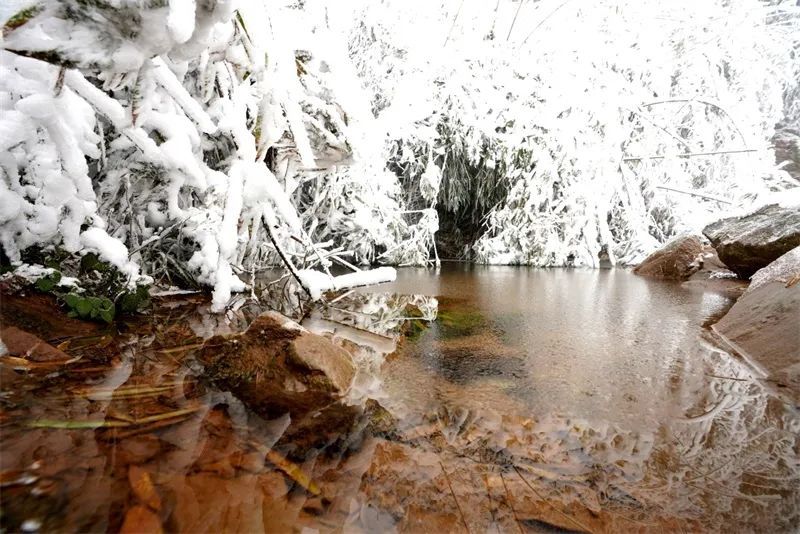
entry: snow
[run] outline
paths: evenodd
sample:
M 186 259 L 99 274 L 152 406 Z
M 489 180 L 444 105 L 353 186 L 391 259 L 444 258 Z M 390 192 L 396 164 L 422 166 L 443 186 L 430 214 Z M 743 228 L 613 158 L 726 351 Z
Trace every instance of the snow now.
M 184 43 L 190 39 L 194 30 L 195 14 L 196 6 L 194 0 L 169 0 L 169 13 L 167 21 L 167 26 L 172 37 L 177 43 Z
M 460 216 L 481 229 L 472 251 L 478 262 L 541 265 L 598 265 L 601 249 L 615 262 L 634 262 L 678 233 L 696 230 L 720 215 L 722 199 L 734 210 L 748 210 L 769 198 L 797 207 L 800 197 L 766 151 L 687 158 L 686 153 L 763 148 L 785 111 L 783 95 L 796 85 L 800 67 L 790 53 L 798 43 L 796 10 L 784 0 L 767 7 L 757 0 L 664 3 L 656 0 L 581 3 L 539 2 L 526 4 L 514 22 L 518 2 L 465 2 L 457 18 L 451 3 L 353 0 L 332 10 L 320 2 L 250 2 L 171 0 L 167 3 L 123 3 L 132 14 L 125 32 L 109 23 L 95 3 L 44 2 L 47 8 L 25 24 L 5 33 L 0 57 L 0 246 L 14 263 L 29 246 L 57 246 L 76 253 L 96 250 L 131 276 L 162 276 L 172 268 L 213 289 L 214 309 L 223 310 L 232 294 L 247 288 L 240 278 L 286 260 L 306 277 L 316 292 L 391 279 L 384 269 L 331 278 L 319 271 L 333 261 L 345 265 L 425 265 L 437 258 L 434 240 L 441 217 Z M 74 68 L 21 56 L 13 50 L 57 55 Z M 11 14 L 24 4 L 16 1 L 2 7 Z
M 316 270 L 310 269 L 299 270 L 297 274 L 304 287 L 308 289 L 313 300 L 319 300 L 324 292 L 377 284 L 396 280 L 396 270 L 390 267 L 383 267 L 366 271 L 362 271 L 336 276 L 331 276 Z
M 776 192 L 772 191 L 765 191 L 749 198 L 740 204 L 718 212 L 708 223 L 715 222 L 719 220 L 734 217 L 744 217 L 750 215 L 767 206 L 774 205 L 788 209 L 800 209 L 800 187 L 793 187 L 788 189 Z
M 104 230 L 95 227 L 85 230 L 81 235 L 81 241 L 83 246 L 87 251 L 96 252 L 101 260 L 108 262 L 118 268 L 121 272 L 125 273 L 134 278 L 138 275 L 138 267 L 128 260 L 128 249 L 122 242 L 108 235 Z
M 211 134 L 215 133 L 217 128 L 208 115 L 199 104 L 186 90 L 169 67 L 164 62 L 161 58 L 153 58 L 153 62 L 156 81 L 160 84 L 181 107 L 192 120 L 199 126 L 201 131 L 207 134 Z
M 24 279 L 31 283 L 35 282 L 39 279 L 50 275 L 55 272 L 55 269 L 41 266 L 24 263 L 16 266 L 10 274 Z M 80 289 L 79 279 L 62 275 L 57 284 L 60 287 Z

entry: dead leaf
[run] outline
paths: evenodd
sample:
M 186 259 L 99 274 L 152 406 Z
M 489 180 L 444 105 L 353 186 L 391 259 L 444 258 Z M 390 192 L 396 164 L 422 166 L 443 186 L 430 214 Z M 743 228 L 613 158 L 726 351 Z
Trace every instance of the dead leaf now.
M 134 494 L 141 503 L 146 505 L 156 511 L 161 511 L 161 499 L 153 483 L 149 473 L 140 467 L 133 465 L 129 467 L 128 475 L 129 483 Z
M 160 519 L 157 515 L 143 506 L 134 506 L 127 511 L 123 524 L 120 530 L 120 534 L 160 534 L 163 532 Z

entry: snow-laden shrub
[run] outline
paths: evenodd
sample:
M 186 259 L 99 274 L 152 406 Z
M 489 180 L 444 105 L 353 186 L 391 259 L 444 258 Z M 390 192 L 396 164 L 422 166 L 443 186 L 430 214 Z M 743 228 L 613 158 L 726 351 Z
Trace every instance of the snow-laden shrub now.
M 774 125 L 797 103 L 787 99 L 800 77 L 800 18 L 794 1 L 645 1 L 432 2 L 364 3 L 349 24 L 351 55 L 371 95 L 377 135 L 388 132 L 386 155 L 390 168 L 400 176 L 411 208 L 434 207 L 458 220 L 472 217 L 485 226 L 473 249 L 479 261 L 544 265 L 596 265 L 603 251 L 614 261 L 633 262 L 678 232 L 696 230 L 726 207 L 747 204 L 761 194 L 798 185 L 774 169 L 774 154 L 768 148 Z M 429 173 L 432 163 L 442 177 L 436 201 L 431 199 Z
M 29 247 L 58 247 L 72 253 L 94 253 L 136 282 L 141 276 L 213 286 L 217 309 L 261 267 L 282 263 L 300 280 L 319 276 L 299 271 L 379 262 L 399 265 L 425 263 L 436 252 L 433 237 L 444 213 L 448 227 L 482 228 L 473 252 L 482 262 L 595 265 L 602 250 L 616 261 L 631 262 L 677 232 L 694 228 L 729 204 L 743 205 L 762 193 L 789 187 L 785 173 L 772 172 L 772 153 L 764 149 L 775 121 L 798 110 L 790 98 L 798 77 L 798 9 L 789 2 L 658 1 L 536 2 L 349 2 L 333 7 L 320 2 L 302 2 L 283 7 L 252 2 L 174 0 L 169 2 L 36 0 L 4 24 L 0 65 L 0 243 L 6 256 L 17 263 Z M 329 280 L 307 292 L 340 285 Z
M 356 259 L 373 259 L 375 242 L 386 248 L 400 240 L 407 228 L 392 228 L 391 214 L 399 212 L 398 204 L 362 175 L 349 180 L 331 166 L 338 160 L 353 157 L 347 114 L 337 103 L 336 78 L 323 74 L 331 69 L 295 47 L 294 31 L 303 18 L 266 10 L 261 2 L 206 1 L 180 0 L 166 2 L 52 0 L 37 2 L 13 16 L 4 26 L 0 65 L 0 241 L 9 260 L 19 263 L 22 251 L 32 246 L 59 247 L 73 253 L 94 252 L 127 275 L 132 285 L 143 275 L 214 287 L 214 306 L 223 307 L 233 291 L 245 289 L 239 275 L 282 261 L 292 270 L 321 264 L 326 270 L 331 260 L 350 254 L 344 247 L 365 242 L 368 251 Z M 350 187 L 362 205 L 347 212 L 337 189 Z M 319 178 L 314 172 L 334 176 L 323 192 L 309 193 Z M 331 236 L 325 247 L 313 244 L 311 236 Z M 376 227 L 376 213 L 390 220 Z M 320 208 L 324 194 L 330 197 L 326 209 Z

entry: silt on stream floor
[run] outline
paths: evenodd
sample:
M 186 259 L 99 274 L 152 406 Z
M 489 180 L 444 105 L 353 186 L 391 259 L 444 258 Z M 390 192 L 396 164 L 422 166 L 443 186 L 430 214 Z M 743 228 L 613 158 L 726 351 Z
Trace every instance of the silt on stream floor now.
M 206 380 L 194 356 L 203 339 L 216 333 L 242 330 L 260 309 L 249 303 L 223 317 L 210 314 L 202 297 L 164 299 L 152 314 L 106 330 L 50 340 L 79 361 L 64 367 L 21 371 L 1 366 L 2 524 L 6 530 L 78 531 L 279 532 L 321 531 L 532 532 L 790 531 L 797 526 L 800 507 L 797 412 L 764 389 L 744 363 L 719 348 L 702 324 L 732 304 L 730 295 L 689 285 L 648 281 L 624 271 L 543 270 L 455 265 L 437 275 L 427 270 L 404 269 L 394 284 L 361 290 L 306 319 L 304 325 L 350 350 L 360 367 L 348 403 L 361 407 L 378 402 L 384 409 L 371 420 L 308 437 L 288 415 L 267 420 Z

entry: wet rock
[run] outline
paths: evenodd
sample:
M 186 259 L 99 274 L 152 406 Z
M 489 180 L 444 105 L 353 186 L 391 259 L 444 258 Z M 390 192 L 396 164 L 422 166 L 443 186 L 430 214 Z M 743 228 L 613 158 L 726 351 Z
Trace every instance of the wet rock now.
M 36 362 L 51 362 L 66 361 L 70 359 L 67 354 L 46 342 L 37 336 L 12 326 L 4 328 L 0 333 L 0 339 L 10 355 Z M 0 347 L 0 354 L 2 350 Z
M 698 236 L 689 235 L 675 238 L 650 255 L 633 270 L 638 275 L 662 279 L 679 280 L 686 280 L 703 266 L 704 245 Z
M 800 282 L 800 246 L 779 258 L 767 267 L 756 272 L 748 289 L 729 311 L 713 328 L 727 342 L 761 372 L 763 376 L 781 392 L 789 396 L 796 404 L 800 402 Z
M 447 482 L 444 477 L 439 456 L 435 453 L 413 448 L 404 444 L 380 440 L 375 447 L 371 463 L 363 477 L 361 489 L 371 504 L 377 508 L 388 512 L 396 518 L 403 518 L 410 507 L 416 505 L 433 510 L 450 510 L 450 506 Z
M 216 336 L 205 342 L 198 359 L 206 366 L 206 374 L 219 385 L 228 389 L 252 409 L 270 416 L 278 416 L 288 412 L 296 419 L 312 412 L 317 412 L 337 401 L 349 390 L 355 375 L 355 366 L 349 353 L 322 337 L 311 333 L 277 313 L 269 312 L 257 318 L 244 333 L 230 336 Z
M 161 510 L 162 502 L 160 496 L 156 490 L 149 472 L 138 466 L 130 466 L 128 474 L 129 483 L 132 492 L 141 504 L 145 505 L 155 511 Z
M 722 263 L 713 247 L 706 245 L 702 255 L 702 267 L 690 277 L 687 281 L 683 282 L 683 288 L 694 289 L 704 292 L 717 293 L 733 300 L 738 299 L 747 287 L 747 281 L 740 279 Z M 709 325 L 719 319 L 721 315 L 714 318 Z
M 703 234 L 709 239 L 719 255 L 720 260 L 741 278 L 749 278 L 759 269 L 763 268 L 791 249 L 800 245 L 800 212 L 797 208 L 783 207 L 777 204 L 770 204 L 748 215 L 723 219 L 704 227 Z
M 387 437 L 397 437 L 397 419 L 377 401 L 373 399 L 368 399 L 365 404 L 365 413 L 368 426 L 372 434 Z

